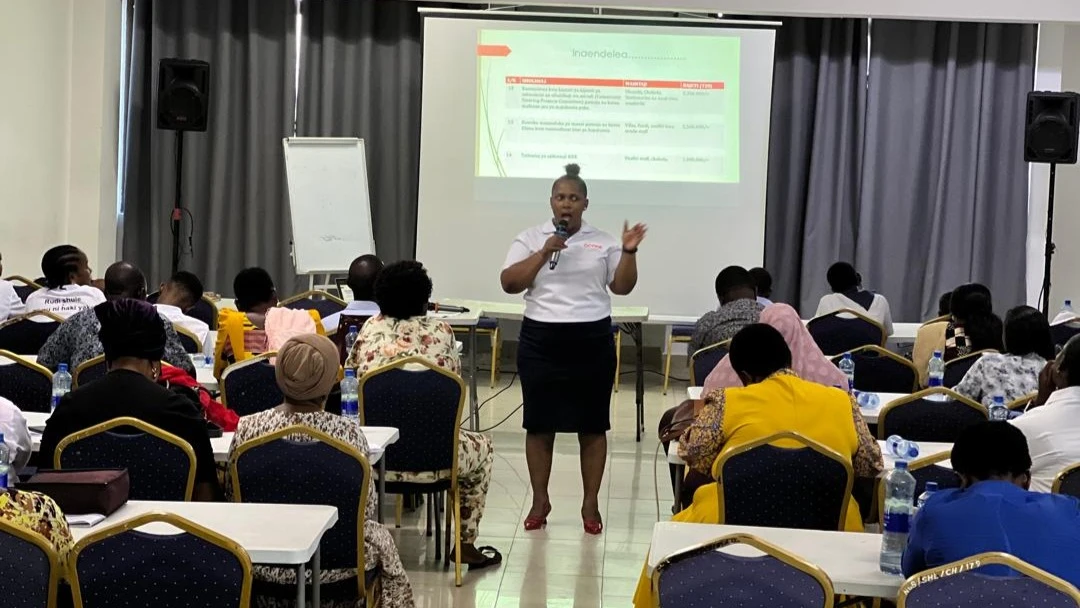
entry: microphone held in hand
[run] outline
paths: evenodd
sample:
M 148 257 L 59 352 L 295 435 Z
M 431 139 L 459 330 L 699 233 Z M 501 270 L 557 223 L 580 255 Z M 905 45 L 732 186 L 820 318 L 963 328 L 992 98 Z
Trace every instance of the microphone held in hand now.
M 555 235 L 560 237 L 565 240 L 569 238 L 568 223 L 566 220 L 560 220 L 557 225 Z M 561 251 L 554 251 L 551 255 L 549 265 L 549 270 L 554 270 L 559 262 Z

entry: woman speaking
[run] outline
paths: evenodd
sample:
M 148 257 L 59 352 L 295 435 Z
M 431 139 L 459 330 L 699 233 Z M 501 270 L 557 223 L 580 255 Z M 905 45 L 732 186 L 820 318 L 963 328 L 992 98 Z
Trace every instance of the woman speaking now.
M 585 532 L 599 535 L 603 528 L 597 499 L 606 463 L 606 433 L 610 428 L 609 405 L 615 370 L 615 357 L 609 292 L 627 296 L 637 283 L 636 252 L 646 233 L 645 225 L 624 226 L 621 241 L 583 222 L 582 215 L 588 207 L 587 186 L 574 163 L 552 185 L 550 204 L 553 218 L 518 235 L 511 246 L 500 277 L 503 290 L 511 294 L 525 292 L 525 316 L 521 330 L 517 362 L 523 392 L 527 458 L 534 501 L 523 525 L 527 531 L 545 527 L 551 507 L 548 489 L 556 433 L 578 433 L 584 496 L 581 512 Z

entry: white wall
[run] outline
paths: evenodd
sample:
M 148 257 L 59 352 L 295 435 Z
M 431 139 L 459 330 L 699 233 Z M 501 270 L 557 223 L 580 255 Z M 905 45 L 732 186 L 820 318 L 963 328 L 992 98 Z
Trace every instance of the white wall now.
M 1080 230 L 1080 165 L 1058 167 L 1055 202 L 1054 239 L 1057 246 L 1052 274 L 1051 303 L 1051 312 L 1055 312 L 1061 305 L 1062 299 L 1071 298 L 1075 301 L 1080 300 L 1080 268 L 1076 265 L 1080 257 L 1080 238 L 1076 238 Z M 1080 25 L 1065 26 L 1062 53 L 1061 90 L 1080 91 Z M 1042 270 L 1040 264 L 1038 276 L 1041 282 Z M 1042 214 L 1045 218 L 1045 202 Z
M 40 256 L 46 248 L 59 243 L 72 242 L 86 251 L 97 273 L 116 258 L 116 164 L 122 0 L 0 0 L 0 81 L 3 87 L 0 103 L 0 250 L 4 257 L 5 274 L 21 273 L 32 277 L 40 275 Z

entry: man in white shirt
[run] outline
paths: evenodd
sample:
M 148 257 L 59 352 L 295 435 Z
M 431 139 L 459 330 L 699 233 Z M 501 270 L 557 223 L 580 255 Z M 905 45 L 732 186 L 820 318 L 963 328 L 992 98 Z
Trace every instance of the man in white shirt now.
M 1030 490 L 1049 492 L 1056 475 L 1069 466 L 1080 462 L 1080 336 L 1071 338 L 1056 360 L 1048 364 L 1040 374 L 1039 383 L 1039 394 L 1035 404 L 1042 404 L 1010 422 L 1024 432 L 1032 459 Z
M 16 472 L 26 465 L 32 453 L 32 441 L 25 417 L 19 408 L 12 401 L 0 396 L 0 431 L 3 435 L 3 440 L 9 451 L 12 466 Z
M 380 314 L 379 305 L 374 300 L 374 286 L 376 278 L 383 267 L 383 263 L 376 255 L 366 254 L 357 258 L 351 263 L 348 274 L 347 283 L 352 293 L 352 300 L 342 312 L 329 315 L 321 320 L 327 334 L 334 332 L 338 326 L 341 315 L 361 317 L 370 317 Z
M 16 292 L 14 286 L 10 281 L 0 280 L 0 324 L 12 317 L 17 316 L 25 312 L 25 307 L 23 302 Z M 3 276 L 2 254 L 0 254 L 0 276 Z
M 185 312 L 195 306 L 201 299 L 204 291 L 202 283 L 195 274 L 185 271 L 179 271 L 170 278 L 167 282 L 160 285 L 158 298 L 155 307 L 160 315 L 172 322 L 174 326 L 181 327 L 191 332 L 198 338 L 198 342 L 205 353 L 208 346 L 212 348 L 214 344 L 208 344 L 210 329 L 205 322 L 185 314 Z
M 851 309 L 881 323 L 887 336 L 893 334 L 893 324 L 889 305 L 885 297 L 862 289 L 860 276 L 851 264 L 844 262 L 837 262 L 827 270 L 827 279 L 833 293 L 827 294 L 820 299 L 815 318 L 842 309 Z
M 37 290 L 28 296 L 25 305 L 26 312 L 45 310 L 66 319 L 77 313 L 106 301 L 105 294 L 99 289 L 91 285 L 91 272 L 86 254 L 73 245 L 60 245 L 50 249 L 43 255 L 41 266 L 48 287 Z M 40 322 L 50 322 L 44 318 L 34 318 Z

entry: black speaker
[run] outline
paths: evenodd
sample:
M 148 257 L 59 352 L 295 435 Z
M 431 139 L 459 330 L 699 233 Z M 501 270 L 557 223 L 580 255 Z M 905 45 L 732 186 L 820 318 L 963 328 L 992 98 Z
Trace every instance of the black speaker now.
M 1073 92 L 1054 92 L 1037 91 L 1028 93 L 1027 102 L 1025 137 L 1025 161 L 1041 163 L 1072 164 L 1077 163 L 1078 141 L 1080 122 L 1080 95 Z
M 158 128 L 180 131 L 205 131 L 207 127 L 209 106 L 210 78 L 210 64 L 204 61 L 167 58 L 160 61 L 159 76 L 157 124 Z

